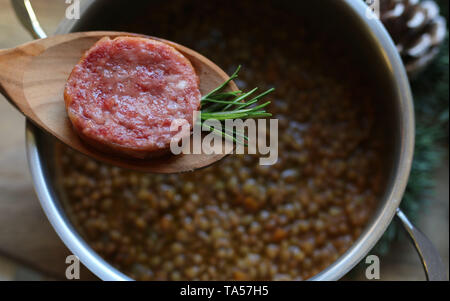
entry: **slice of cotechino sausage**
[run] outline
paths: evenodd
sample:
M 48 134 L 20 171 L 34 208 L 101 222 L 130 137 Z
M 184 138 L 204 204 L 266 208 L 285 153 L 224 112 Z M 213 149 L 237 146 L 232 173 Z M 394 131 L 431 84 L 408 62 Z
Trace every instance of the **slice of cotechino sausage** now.
M 138 158 L 154 157 L 168 151 L 172 137 L 178 133 L 170 130 L 171 123 L 176 119 L 184 119 L 192 125 L 194 111 L 200 108 L 201 96 L 199 88 L 199 79 L 190 61 L 174 48 L 166 43 L 146 38 L 126 37 L 112 38 L 103 38 L 87 51 L 73 70 L 66 84 L 64 95 L 67 112 L 74 129 L 83 140 L 98 150 Z

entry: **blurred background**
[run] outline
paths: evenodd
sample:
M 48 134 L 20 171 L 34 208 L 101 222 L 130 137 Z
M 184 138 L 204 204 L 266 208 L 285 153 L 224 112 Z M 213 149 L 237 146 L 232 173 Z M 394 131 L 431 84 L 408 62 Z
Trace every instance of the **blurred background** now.
M 25 119 L 0 95 L 0 280 L 54 280 L 64 279 L 65 259 L 70 253 L 59 239 L 46 218 L 34 192 L 25 156 Z M 448 138 L 448 37 L 441 47 L 441 52 L 427 68 L 413 78 L 412 83 L 415 100 L 418 136 L 416 150 L 416 156 L 410 183 L 402 207 L 437 247 L 448 269 L 449 259 L 449 184 Z M 419 259 L 412 245 L 406 241 L 405 235 L 393 224 L 373 253 L 381 255 L 381 280 L 424 280 L 425 278 Z M 9 0 L 0 0 L 0 49 L 13 47 L 31 40 L 31 36 L 24 30 L 15 16 Z M 33 0 L 32 4 L 45 31 L 50 34 L 54 31 L 64 15 L 67 5 L 64 0 Z M 364 271 L 359 267 L 347 275 L 346 280 L 365 280 Z M 442 5 L 441 12 L 448 18 L 448 0 L 438 1 Z M 82 279 L 95 279 L 86 269 L 81 274 Z

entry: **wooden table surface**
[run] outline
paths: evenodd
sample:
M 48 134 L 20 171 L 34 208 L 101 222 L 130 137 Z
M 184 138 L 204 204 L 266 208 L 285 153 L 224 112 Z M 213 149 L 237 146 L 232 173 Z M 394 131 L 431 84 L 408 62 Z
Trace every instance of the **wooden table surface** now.
M 60 279 L 64 278 L 65 264 L 65 259 L 70 253 L 57 236 L 43 213 L 33 189 L 32 183 L 27 164 L 25 152 L 25 119 L 0 95 L 0 255 L 6 256 L 33 268 L 45 275 Z M 448 185 L 448 161 L 442 169 L 438 171 L 437 176 L 441 181 L 438 190 L 438 199 L 432 203 L 428 212 L 421 220 L 419 225 L 438 247 L 448 269 L 449 231 L 448 215 L 449 211 L 448 202 L 449 198 Z M 383 280 L 423 280 L 424 276 L 417 257 L 412 247 L 404 242 L 397 245 L 394 251 L 381 261 L 381 275 Z M 31 40 L 31 36 L 23 29 L 16 18 L 8 0 L 0 0 L 0 49 L 11 47 Z M 66 7 L 65 1 L 57 0 L 33 0 L 32 4 L 41 23 L 48 33 L 54 32 L 59 21 L 63 18 Z M 92 275 L 87 272 L 82 272 L 82 278 L 91 279 Z M 355 275 L 356 279 L 364 279 L 364 275 Z M 0 271 L 2 266 L 0 261 Z
M 63 278 L 65 274 L 65 257 L 71 254 L 58 237 L 45 216 L 41 208 L 34 191 L 30 174 L 28 169 L 25 151 L 25 120 L 0 94 L 0 247 L 0 254 L 4 255 L 41 272 L 45 275 L 54 278 Z M 0 0 L 0 49 L 14 47 L 33 39 L 22 27 L 15 15 L 9 0 Z M 46 32 L 53 33 L 60 21 L 64 16 L 66 6 L 65 1 L 53 0 L 33 0 L 32 3 L 39 19 Z M 90 277 L 91 273 L 80 273 Z

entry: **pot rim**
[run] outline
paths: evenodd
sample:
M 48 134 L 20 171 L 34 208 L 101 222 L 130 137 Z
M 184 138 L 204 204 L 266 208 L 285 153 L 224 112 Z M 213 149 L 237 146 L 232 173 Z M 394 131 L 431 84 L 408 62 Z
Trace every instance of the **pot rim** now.
M 332 264 L 309 280 L 337 280 L 341 278 L 362 260 L 375 245 L 386 230 L 393 218 L 400 203 L 409 178 L 413 158 L 415 133 L 414 111 L 411 91 L 407 75 L 400 56 L 390 36 L 380 21 L 374 18 L 368 19 L 366 14 L 368 8 L 362 1 L 342 0 L 343 4 L 365 25 L 364 29 L 376 43 L 378 50 L 382 54 L 390 73 L 389 75 L 395 82 L 400 110 L 399 117 L 400 136 L 399 153 L 393 178 L 390 182 L 396 185 L 388 185 L 388 190 L 384 197 L 384 202 L 377 214 L 352 246 Z M 99 256 L 84 240 L 72 226 L 65 216 L 63 208 L 56 202 L 51 187 L 52 183 L 45 174 L 41 155 L 37 143 L 37 136 L 41 130 L 27 120 L 26 133 L 26 144 L 28 161 L 35 189 L 44 211 L 56 232 L 65 244 L 80 260 L 86 267 L 102 280 L 132 280 Z M 60 34 L 70 32 L 76 24 L 76 20 L 63 19 L 55 33 Z M 94 4 L 94 0 L 81 1 L 81 16 Z

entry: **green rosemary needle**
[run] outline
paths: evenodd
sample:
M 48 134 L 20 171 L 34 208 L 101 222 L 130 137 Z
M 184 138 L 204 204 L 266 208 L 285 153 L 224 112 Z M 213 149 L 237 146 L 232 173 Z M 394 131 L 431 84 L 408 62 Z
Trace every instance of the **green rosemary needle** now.
M 242 142 L 242 139 L 237 139 L 237 137 L 242 137 L 246 146 L 249 138 L 243 134 L 233 130 L 233 132 L 227 131 L 226 129 L 218 130 L 211 126 L 205 124 L 205 120 L 213 119 L 221 121 L 237 119 L 262 118 L 270 117 L 273 115 L 265 111 L 265 108 L 272 102 L 268 101 L 258 105 L 258 102 L 276 89 L 272 88 L 256 96 L 252 97 L 259 88 L 255 88 L 248 92 L 239 91 L 225 92 L 223 91 L 232 80 L 236 79 L 241 68 L 240 65 L 235 72 L 230 77 L 230 78 L 221 85 L 202 97 L 201 104 L 201 115 L 199 123 L 208 130 L 224 137 L 238 143 Z

